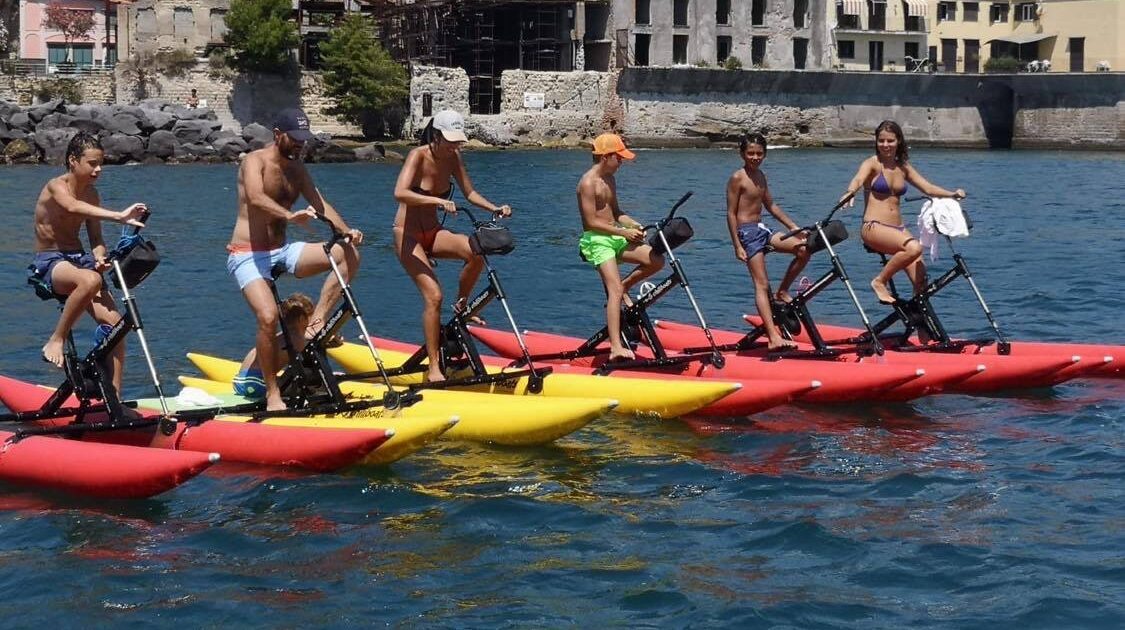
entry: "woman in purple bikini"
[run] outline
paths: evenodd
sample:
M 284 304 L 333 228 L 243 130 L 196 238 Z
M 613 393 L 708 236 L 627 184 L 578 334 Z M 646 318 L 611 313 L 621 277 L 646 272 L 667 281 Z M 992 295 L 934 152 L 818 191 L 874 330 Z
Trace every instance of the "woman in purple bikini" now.
M 864 244 L 874 250 L 892 257 L 870 284 L 880 302 L 893 304 L 893 298 L 886 284 L 897 272 L 905 269 L 916 294 L 924 290 L 926 283 L 925 268 L 922 259 L 922 246 L 903 224 L 900 206 L 901 197 L 906 193 L 908 181 L 926 196 L 964 198 L 967 194 L 961 189 L 950 191 L 930 183 L 909 163 L 907 148 L 901 127 L 893 121 L 887 120 L 879 124 L 875 131 L 875 155 L 863 161 L 840 201 L 853 197 L 862 187 L 865 193 L 865 209 L 861 234 Z

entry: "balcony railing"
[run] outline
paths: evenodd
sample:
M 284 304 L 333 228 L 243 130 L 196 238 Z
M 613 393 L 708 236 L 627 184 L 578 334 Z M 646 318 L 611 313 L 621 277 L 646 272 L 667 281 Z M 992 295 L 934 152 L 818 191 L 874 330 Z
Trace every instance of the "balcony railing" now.
M 0 73 L 7 75 L 17 75 L 40 76 L 50 75 L 67 76 L 86 76 L 112 73 L 115 64 L 98 62 L 90 64 L 69 62 L 60 62 L 52 63 L 45 59 L 0 59 Z

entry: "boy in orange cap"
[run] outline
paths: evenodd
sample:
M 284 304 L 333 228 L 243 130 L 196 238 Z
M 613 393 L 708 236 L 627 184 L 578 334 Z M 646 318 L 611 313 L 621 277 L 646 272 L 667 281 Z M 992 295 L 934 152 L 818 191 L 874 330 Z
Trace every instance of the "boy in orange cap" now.
M 635 358 L 632 352 L 623 342 L 620 323 L 622 303 L 630 304 L 627 292 L 631 287 L 660 270 L 664 263 L 663 257 L 653 251 L 652 247 L 645 243 L 644 233 L 639 223 L 621 211 L 618 202 L 614 175 L 624 160 L 633 160 L 635 155 L 617 134 L 605 133 L 595 139 L 593 145 L 593 165 L 581 178 L 576 191 L 584 232 L 579 242 L 579 250 L 582 257 L 598 270 L 607 294 L 606 316 L 610 347 L 610 360 Z M 638 265 L 623 280 L 620 276 L 618 260 Z

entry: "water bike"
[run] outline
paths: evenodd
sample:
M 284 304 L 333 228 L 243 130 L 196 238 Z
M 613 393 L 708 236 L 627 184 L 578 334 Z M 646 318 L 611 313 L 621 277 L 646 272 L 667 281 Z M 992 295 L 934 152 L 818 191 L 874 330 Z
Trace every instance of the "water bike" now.
M 605 343 L 608 338 L 608 329 L 604 327 L 586 340 L 529 332 L 523 337 L 532 351 L 531 360 L 590 366 L 600 373 L 611 373 L 622 369 L 693 376 L 807 383 L 814 380 L 818 386 L 801 394 L 801 400 L 820 402 L 842 402 L 873 398 L 901 400 L 936 392 L 941 383 L 960 375 L 963 370 L 937 369 L 929 374 L 922 368 L 871 364 L 855 365 L 841 362 L 805 363 L 726 355 L 717 345 L 689 284 L 682 264 L 673 250 L 691 238 L 691 228 L 685 219 L 675 217 L 675 211 L 691 197 L 690 192 L 681 198 L 664 218 L 645 229 L 655 249 L 668 257 L 673 273 L 646 290 L 629 306 L 622 310 L 622 338 L 635 353 L 636 358 L 610 361 Z M 699 323 L 697 331 L 708 344 L 683 353 L 669 353 L 647 311 L 650 306 L 679 285 L 685 288 Z M 519 364 L 527 360 L 512 335 L 473 326 L 471 333 L 495 351 Z
M 774 355 L 788 357 L 833 359 L 874 355 L 887 361 L 921 363 L 930 369 L 938 365 L 962 365 L 969 370 L 961 380 L 948 383 L 948 390 L 976 392 L 1015 387 L 1045 386 L 1073 377 L 1077 361 L 1072 355 L 1044 353 L 1018 359 L 1003 358 L 1010 350 L 1010 344 L 1004 337 L 973 279 L 963 256 L 954 250 L 955 266 L 928 286 L 926 291 L 907 302 L 896 297 L 894 313 L 873 324 L 860 303 L 841 260 L 832 246 L 847 239 L 846 228 L 832 216 L 849 200 L 849 196 L 836 205 L 824 219 L 786 234 L 786 238 L 802 232 L 811 234 L 808 245 L 812 253 L 825 249 L 829 252 L 830 270 L 788 302 L 774 300 L 771 305 L 775 324 L 784 336 L 812 347 L 769 353 Z M 968 279 L 995 333 L 995 338 L 951 340 L 928 299 L 959 276 Z M 864 326 L 841 339 L 828 340 L 808 309 L 809 302 L 838 279 L 845 286 Z M 720 347 L 724 352 L 746 354 L 765 351 L 765 327 L 760 318 L 746 316 L 753 328 L 744 334 L 721 331 L 715 333 L 722 341 Z M 690 325 L 664 321 L 656 323 L 669 344 L 686 352 L 698 350 L 703 341 Z M 921 346 L 910 345 L 905 339 L 920 326 L 933 332 L 935 342 Z M 908 322 L 907 335 L 883 336 L 879 334 L 898 321 Z M 952 241 L 935 222 L 934 229 L 952 245 Z M 989 354 L 981 351 L 994 343 L 996 352 Z M 957 356 L 970 348 L 976 349 L 971 356 Z M 902 353 L 915 353 L 912 358 Z
M 332 271 L 341 287 L 342 303 L 299 352 L 293 352 L 293 332 L 282 329 L 282 340 L 290 358 L 278 381 L 283 397 L 289 405 L 338 405 L 348 417 L 367 422 L 385 422 L 389 416 L 403 417 L 407 424 L 418 415 L 456 414 L 458 421 L 442 437 L 515 445 L 545 444 L 574 431 L 613 408 L 617 401 L 591 394 L 565 401 L 520 399 L 457 391 L 446 391 L 446 387 L 425 388 L 401 386 L 391 380 L 398 372 L 387 367 L 369 332 L 351 286 L 330 254 L 332 246 L 347 239 L 325 216 L 317 215 L 332 229 L 332 237 L 324 246 Z M 335 344 L 331 343 L 349 318 L 355 318 L 365 342 L 360 348 L 367 365 L 377 368 L 361 376 L 379 378 L 380 384 L 355 381 L 356 375 L 348 375 L 346 380 L 332 371 L 328 358 Z M 236 362 L 200 354 L 189 354 L 189 359 L 206 375 L 204 380 L 182 377 L 180 382 L 226 395 L 239 366 Z M 284 273 L 284 266 L 275 266 L 270 272 L 274 281 Z M 281 299 L 276 289 L 276 282 L 271 282 L 271 291 L 280 308 Z M 502 381 L 500 376 L 482 380 Z
M 0 376 L 0 398 L 13 412 L 0 416 L 0 422 L 22 425 L 13 432 L 3 432 L 4 447 L 0 457 L 0 478 L 82 494 L 131 498 L 152 496 L 180 484 L 220 459 L 270 464 L 296 464 L 315 469 L 334 469 L 350 464 L 384 443 L 390 434 L 383 430 L 364 430 L 327 433 L 303 429 L 215 421 L 215 409 L 171 411 L 149 350 L 133 289 L 155 269 L 160 259 L 153 244 L 141 238 L 137 227 L 107 256 L 115 285 L 121 290 L 126 314 L 99 337 L 88 354 L 79 358 L 72 332 L 64 342 L 64 381 L 53 390 Z M 106 363 L 130 331 L 137 334 L 157 396 L 160 412 L 138 413 L 136 401 L 122 401 Z M 42 300 L 57 300 L 61 308 L 67 299 L 33 276 L 29 280 Z M 17 455 L 34 449 L 47 456 L 35 461 Z

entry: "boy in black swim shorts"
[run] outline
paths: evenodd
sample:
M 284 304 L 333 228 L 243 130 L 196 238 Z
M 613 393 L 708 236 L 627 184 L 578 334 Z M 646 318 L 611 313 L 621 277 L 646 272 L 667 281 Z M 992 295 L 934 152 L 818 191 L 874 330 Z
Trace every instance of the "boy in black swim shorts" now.
M 102 234 L 101 221 L 107 220 L 143 228 L 140 218 L 148 211 L 143 203 L 135 203 L 120 212 L 100 207 L 100 199 L 95 183 L 100 175 L 104 155 L 98 139 L 89 133 L 79 132 L 70 141 L 65 156 L 67 172 L 50 180 L 40 193 L 34 213 L 36 256 L 28 269 L 32 279 L 56 296 L 66 298 L 62 313 L 52 335 L 42 349 L 42 359 L 62 368 L 64 355 L 64 341 L 83 312 L 89 310 L 98 324 L 113 325 L 121 319 L 111 295 L 103 287 L 101 274 L 109 267 L 104 258 L 107 254 Z M 111 358 L 114 386 L 120 391 L 125 346 L 121 344 L 115 348 Z M 85 227 L 91 250 L 86 252 L 80 238 L 80 231 Z
M 778 251 L 795 255 L 774 297 L 780 301 L 789 301 L 788 288 L 807 263 L 809 256 L 806 245 L 806 235 L 801 234 L 788 238 L 775 234 L 760 221 L 763 207 L 791 231 L 799 228 L 773 200 L 765 175 L 760 169 L 767 150 L 765 137 L 756 133 L 744 136 L 739 143 L 743 166 L 732 174 L 727 185 L 727 219 L 736 257 L 746 263 L 755 287 L 755 302 L 767 332 L 769 350 L 776 350 L 794 347 L 793 342 L 782 339 L 773 321 L 768 275 L 765 266 L 765 252 Z

